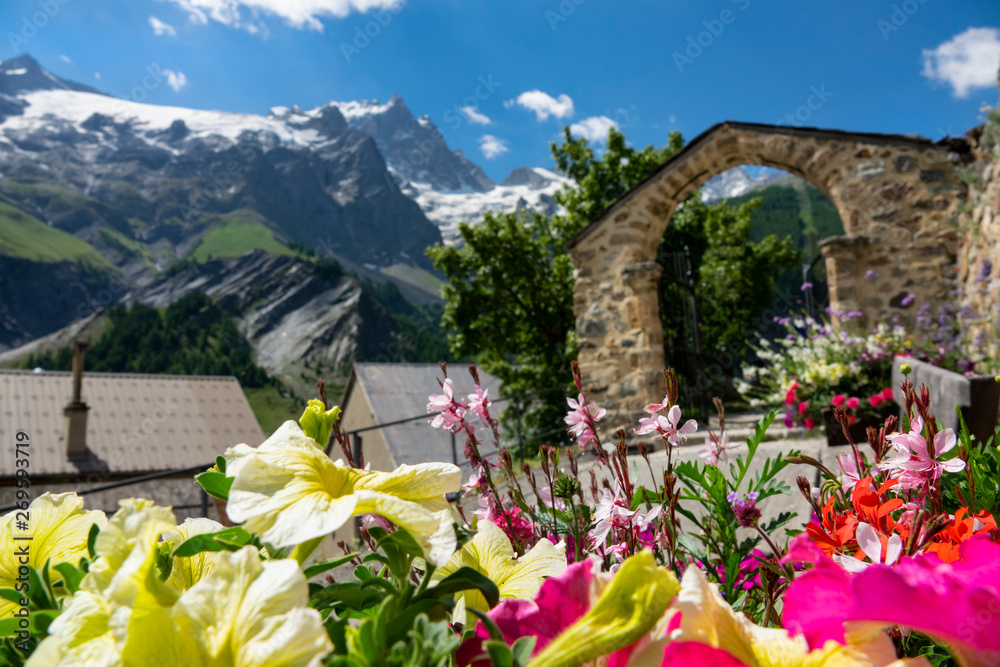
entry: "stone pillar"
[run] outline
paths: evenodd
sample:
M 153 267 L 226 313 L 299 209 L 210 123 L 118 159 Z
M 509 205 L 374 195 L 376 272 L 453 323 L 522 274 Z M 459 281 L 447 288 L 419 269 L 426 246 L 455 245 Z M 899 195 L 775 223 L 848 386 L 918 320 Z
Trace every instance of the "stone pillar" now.
M 659 315 L 658 292 L 661 268 L 656 262 L 641 262 L 608 268 L 599 276 L 594 276 L 588 267 L 581 268 L 574 291 L 580 350 L 579 361 L 588 396 L 609 411 L 601 425 L 602 435 L 609 435 L 617 429 L 633 427 L 644 405 L 662 398 L 663 388 L 662 372 L 664 367 L 663 336 Z

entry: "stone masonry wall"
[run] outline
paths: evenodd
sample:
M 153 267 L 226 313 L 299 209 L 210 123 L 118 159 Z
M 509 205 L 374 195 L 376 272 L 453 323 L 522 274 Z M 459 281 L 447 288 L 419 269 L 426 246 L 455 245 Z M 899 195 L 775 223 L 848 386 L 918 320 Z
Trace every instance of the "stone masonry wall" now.
M 977 145 L 975 152 L 976 160 L 972 173 L 976 180 L 969 190 L 969 198 L 961 219 L 963 242 L 960 253 L 959 276 L 962 305 L 968 306 L 979 319 L 972 322 L 973 339 L 983 343 L 993 359 L 1000 358 L 1000 268 L 1000 142 L 988 147 L 977 131 L 974 135 Z M 992 127 L 992 131 L 1000 136 L 1000 127 Z

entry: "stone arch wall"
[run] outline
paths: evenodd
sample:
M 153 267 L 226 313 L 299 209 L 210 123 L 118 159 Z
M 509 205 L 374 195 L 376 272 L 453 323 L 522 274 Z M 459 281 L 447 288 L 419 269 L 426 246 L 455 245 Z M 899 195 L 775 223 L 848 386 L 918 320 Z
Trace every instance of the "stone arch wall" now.
M 568 244 L 577 273 L 573 298 L 580 344 L 579 362 L 592 394 L 609 412 L 604 424 L 609 430 L 631 424 L 646 403 L 662 396 L 664 357 L 657 291 L 661 270 L 655 260 L 659 242 L 677 206 L 712 176 L 742 164 L 776 167 L 804 178 L 820 190 L 837 208 L 845 227 L 845 236 L 828 239 L 821 244 L 830 283 L 831 307 L 836 311 L 860 311 L 862 326 L 894 313 L 904 321 L 912 320 L 916 303 L 940 304 L 955 289 L 959 248 L 958 211 L 966 191 L 960 172 L 970 150 L 963 140 L 935 144 L 923 138 L 724 122 L 703 133 L 603 213 Z M 876 281 L 865 279 L 869 268 L 880 270 L 884 279 Z M 733 359 L 708 359 L 708 363 L 733 364 Z

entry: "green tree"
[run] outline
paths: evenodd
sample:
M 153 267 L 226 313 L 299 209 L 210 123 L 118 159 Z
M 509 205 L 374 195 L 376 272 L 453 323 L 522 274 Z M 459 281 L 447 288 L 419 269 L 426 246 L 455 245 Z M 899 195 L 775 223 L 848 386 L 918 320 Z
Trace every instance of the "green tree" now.
M 554 221 L 536 213 L 517 212 L 508 214 L 486 214 L 478 225 L 462 223 L 459 230 L 464 243 L 461 247 L 438 245 L 428 249 L 428 254 L 450 282 L 442 289 L 446 304 L 442 324 L 454 333 L 449 337 L 452 351 L 458 357 L 474 357 L 484 370 L 501 378 L 507 395 L 560 386 L 570 382 L 569 363 L 576 355 L 572 304 L 573 268 Z M 539 433 L 552 431 L 561 420 L 564 402 L 562 392 L 550 392 L 524 417 L 528 432 Z
M 724 203 L 704 204 L 696 192 L 676 212 L 661 242 L 658 260 L 667 267 L 661 280 L 660 309 L 668 364 L 674 366 L 682 380 L 682 400 L 690 404 L 699 404 L 702 392 L 707 400 L 712 395 L 732 396 L 731 380 L 747 350 L 748 332 L 760 330 L 759 314 L 772 304 L 774 288 L 784 269 L 797 265 L 802 259 L 789 236 L 781 239 L 772 234 L 754 242 L 750 237 L 751 218 L 762 202 L 758 197 L 732 209 Z M 704 365 L 690 354 L 694 347 L 690 311 L 684 308 L 685 302 L 690 302 L 690 293 L 677 282 L 685 278 L 672 270 L 672 255 L 682 252 L 686 246 L 689 250 L 694 278 Z
M 486 371 L 500 377 L 508 394 L 571 385 L 569 362 L 576 358 L 575 317 L 573 311 L 573 268 L 565 246 L 567 240 L 684 145 L 680 133 L 670 133 L 666 147 L 629 148 L 622 133 L 612 127 L 601 155 L 584 139 L 574 139 L 565 127 L 563 144 L 550 144 L 557 167 L 575 181 L 554 197 L 566 212 L 551 218 L 523 212 L 504 214 L 487 213 L 479 225 L 461 224 L 459 229 L 464 244 L 460 247 L 438 245 L 428 249 L 428 254 L 449 281 L 442 292 L 446 302 L 442 325 L 453 332 L 449 338 L 452 351 L 458 357 L 474 357 Z M 564 392 L 543 393 L 525 416 L 525 429 L 532 434 L 558 433 L 564 426 L 562 419 L 566 409 Z

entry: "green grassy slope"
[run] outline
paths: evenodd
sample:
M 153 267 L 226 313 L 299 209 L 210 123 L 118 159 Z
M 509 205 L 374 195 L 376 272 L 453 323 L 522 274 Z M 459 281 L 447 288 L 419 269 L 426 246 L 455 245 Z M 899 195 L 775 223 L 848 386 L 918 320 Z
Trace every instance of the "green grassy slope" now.
M 89 244 L 68 233 L 49 226 L 39 220 L 8 204 L 0 202 L 0 254 L 18 257 L 40 262 L 51 262 L 66 261 L 77 262 L 93 268 L 112 269 L 112 265 Z
M 256 249 L 262 249 L 277 255 L 293 255 L 293 251 L 277 241 L 271 231 L 262 225 L 247 218 L 230 218 L 208 232 L 191 254 L 195 261 L 204 262 L 211 258 L 215 259 L 237 257 Z

